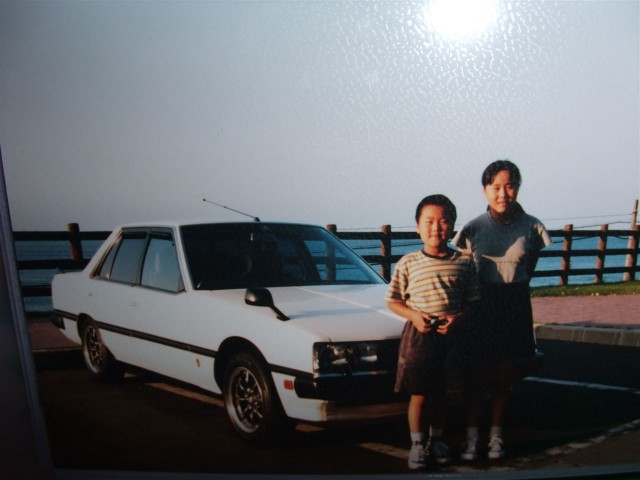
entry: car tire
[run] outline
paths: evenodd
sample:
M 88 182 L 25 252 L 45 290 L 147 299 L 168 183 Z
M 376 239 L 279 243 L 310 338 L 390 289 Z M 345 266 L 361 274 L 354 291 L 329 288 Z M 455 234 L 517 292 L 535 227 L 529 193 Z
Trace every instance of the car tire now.
M 123 378 L 124 373 L 124 369 L 122 364 L 118 362 L 108 350 L 103 341 L 97 324 L 92 321 L 87 321 L 82 329 L 81 338 L 81 346 L 84 363 L 91 377 L 99 381 L 117 381 Z
M 245 352 L 234 354 L 225 370 L 224 379 L 224 401 L 227 415 L 233 427 L 243 439 L 254 442 L 263 442 L 267 440 L 282 439 L 294 423 L 287 418 L 281 405 L 272 379 L 263 362 L 257 359 L 255 355 Z

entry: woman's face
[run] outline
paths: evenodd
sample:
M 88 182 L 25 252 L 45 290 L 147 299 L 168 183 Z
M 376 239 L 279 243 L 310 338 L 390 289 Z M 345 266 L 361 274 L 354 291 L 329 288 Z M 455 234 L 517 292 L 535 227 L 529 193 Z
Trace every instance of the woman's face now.
M 516 202 L 518 193 L 519 185 L 512 181 L 510 174 L 508 170 L 501 170 L 494 178 L 492 183 L 485 186 L 484 191 L 486 197 L 492 214 L 498 216 L 508 215 L 512 210 Z

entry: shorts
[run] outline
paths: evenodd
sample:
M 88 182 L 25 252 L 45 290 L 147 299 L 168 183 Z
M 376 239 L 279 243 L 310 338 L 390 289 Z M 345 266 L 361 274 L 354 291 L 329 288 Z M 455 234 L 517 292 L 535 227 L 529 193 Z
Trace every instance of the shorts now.
M 434 331 L 426 333 L 420 333 L 413 325 L 411 321 L 407 321 L 404 326 L 399 350 L 398 367 L 395 387 L 395 391 L 411 395 L 425 395 L 441 391 L 445 388 L 446 368 L 448 354 L 447 337 Z

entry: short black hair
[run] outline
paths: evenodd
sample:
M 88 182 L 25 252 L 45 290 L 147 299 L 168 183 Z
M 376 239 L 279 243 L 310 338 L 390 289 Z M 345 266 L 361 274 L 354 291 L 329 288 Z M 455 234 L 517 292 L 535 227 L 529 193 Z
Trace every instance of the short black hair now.
M 440 206 L 443 207 L 445 218 L 449 221 L 452 226 L 455 224 L 457 217 L 456 207 L 450 199 L 444 195 L 440 194 L 435 194 L 424 197 L 417 206 L 415 217 L 416 223 L 418 223 L 422 212 L 423 208 L 430 205 Z
M 488 166 L 487 166 L 482 175 L 482 184 L 484 188 L 489 185 L 494 181 L 495 177 L 499 172 L 504 170 L 508 171 L 512 182 L 520 185 L 522 181 L 522 177 L 518 168 L 515 164 L 510 161 L 505 159 L 506 160 L 497 160 L 493 162 Z

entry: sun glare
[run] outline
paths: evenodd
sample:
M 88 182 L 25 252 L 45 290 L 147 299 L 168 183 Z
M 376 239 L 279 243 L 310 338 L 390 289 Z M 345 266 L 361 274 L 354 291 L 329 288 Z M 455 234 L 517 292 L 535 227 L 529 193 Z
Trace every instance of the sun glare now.
M 488 30 L 496 20 L 498 15 L 497 0 L 433 0 L 428 2 L 423 11 L 424 19 L 431 30 L 446 39 L 461 41 L 468 41 L 480 36 Z

